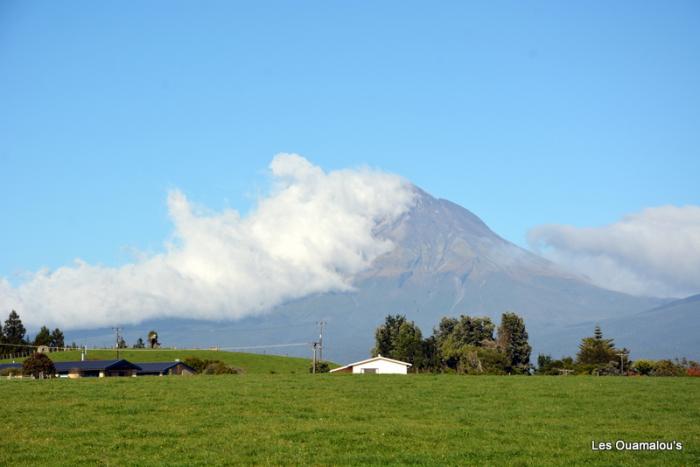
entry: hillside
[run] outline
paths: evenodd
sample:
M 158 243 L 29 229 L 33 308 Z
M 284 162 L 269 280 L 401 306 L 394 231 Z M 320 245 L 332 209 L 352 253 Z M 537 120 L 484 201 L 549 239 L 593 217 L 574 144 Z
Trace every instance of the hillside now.
M 150 350 L 124 349 L 119 352 L 120 358 L 135 362 L 172 361 L 176 359 L 184 360 L 189 357 L 196 357 L 201 359 L 220 360 L 235 367 L 243 369 L 246 374 L 264 374 L 277 373 L 281 374 L 308 373 L 311 364 L 308 359 L 268 355 L 221 351 L 197 350 Z M 108 360 L 117 358 L 115 350 L 88 350 L 87 359 L 92 360 Z M 55 361 L 80 361 L 81 355 L 80 351 L 67 351 L 48 354 Z

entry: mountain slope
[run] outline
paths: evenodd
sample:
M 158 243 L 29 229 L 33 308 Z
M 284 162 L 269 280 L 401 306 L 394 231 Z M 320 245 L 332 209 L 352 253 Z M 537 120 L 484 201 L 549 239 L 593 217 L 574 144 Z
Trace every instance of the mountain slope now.
M 599 288 L 591 284 L 584 278 L 567 273 L 552 263 L 505 240 L 492 231 L 473 213 L 451 202 L 434 198 L 416 187 L 416 205 L 395 222 L 377 226 L 375 235 L 394 241 L 395 249 L 374 261 L 370 269 L 354 278 L 355 291 L 315 295 L 280 306 L 264 316 L 226 323 L 167 321 L 129 328 L 128 332 L 145 333 L 149 327 L 157 327 L 164 339 L 183 345 L 252 345 L 309 342 L 316 338 L 315 322 L 321 320 L 328 322 L 325 338 L 327 357 L 339 362 L 366 357 L 373 343 L 373 331 L 388 313 L 401 313 L 416 321 L 427 336 L 443 316 L 460 314 L 487 315 L 498 321 L 502 312 L 510 310 L 524 316 L 535 350 L 542 349 L 555 353 L 568 348 L 564 343 L 549 346 L 549 339 L 559 331 L 576 323 L 609 319 L 653 308 L 666 302 L 657 298 L 636 297 Z M 289 347 L 289 354 L 310 355 L 308 347 Z M 104 339 L 110 334 L 97 331 L 92 338 Z
M 621 317 L 583 323 L 561 329 L 554 333 L 544 335 L 542 339 L 545 344 L 545 351 L 559 349 L 563 351 L 553 354 L 557 356 L 564 354 L 574 355 L 581 338 L 592 335 L 595 324 L 599 324 L 606 336 L 614 338 L 616 346 L 630 348 L 633 359 L 644 358 L 679 358 L 686 357 L 691 359 L 700 360 L 700 295 L 695 295 L 645 311 Z

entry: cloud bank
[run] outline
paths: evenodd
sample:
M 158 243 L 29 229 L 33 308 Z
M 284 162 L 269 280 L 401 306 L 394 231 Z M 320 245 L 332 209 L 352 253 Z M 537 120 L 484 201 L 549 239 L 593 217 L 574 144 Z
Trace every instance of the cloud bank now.
M 589 277 L 595 284 L 610 289 L 640 295 L 679 297 L 700 293 L 700 206 L 665 206 L 646 209 L 638 213 L 632 214 L 613 224 L 597 228 L 580 228 L 563 225 L 546 225 L 535 228 L 529 232 L 528 240 L 535 250 L 552 260 Z
M 203 319 L 235 319 L 264 312 L 285 301 L 316 293 L 351 289 L 350 278 L 370 265 L 375 258 L 393 248 L 391 241 L 374 237 L 374 230 L 384 222 L 392 222 L 412 206 L 414 195 L 410 184 L 398 176 L 368 169 L 325 172 L 297 154 L 279 154 L 269 164 L 273 180 L 272 194 L 259 201 L 255 210 L 245 217 L 233 210 L 211 213 L 195 206 L 179 190 L 168 193 L 168 209 L 175 230 L 161 253 L 115 269 L 75 260 L 75 265 L 37 272 L 16 287 L 0 277 L 0 310 L 16 309 L 28 325 L 35 326 L 45 324 L 70 328 L 88 328 L 116 324 L 135 324 L 152 318 L 179 317 Z

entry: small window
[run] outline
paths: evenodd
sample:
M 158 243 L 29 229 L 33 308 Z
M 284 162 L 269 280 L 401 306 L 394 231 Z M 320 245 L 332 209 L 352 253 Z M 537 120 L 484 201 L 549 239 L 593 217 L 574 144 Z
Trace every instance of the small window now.
M 364 368 L 363 370 L 363 374 L 375 374 L 377 373 L 377 369 L 375 368 Z

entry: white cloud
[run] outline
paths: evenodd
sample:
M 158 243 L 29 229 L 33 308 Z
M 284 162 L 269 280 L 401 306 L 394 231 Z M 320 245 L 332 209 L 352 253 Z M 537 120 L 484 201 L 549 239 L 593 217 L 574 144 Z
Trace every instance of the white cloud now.
M 563 225 L 543 225 L 529 231 L 529 242 L 536 250 L 552 260 L 588 276 L 595 284 L 611 289 L 639 295 L 668 296 L 680 297 L 700 292 L 700 206 L 664 206 L 647 209 L 627 216 L 612 225 L 595 228 L 580 228 Z
M 15 288 L 0 277 L 0 309 L 16 309 L 27 324 L 34 326 L 45 324 L 71 328 L 85 328 L 116 324 L 137 323 L 151 318 L 180 317 L 207 319 L 233 319 L 264 312 L 285 301 L 314 293 L 351 289 L 350 277 L 363 270 L 378 256 L 393 248 L 392 242 L 374 237 L 373 232 L 382 222 L 391 222 L 412 206 L 414 194 L 409 183 L 397 176 L 369 169 L 341 170 L 327 173 L 298 155 L 280 153 L 270 164 L 274 187 L 271 194 L 258 202 L 256 209 L 245 218 L 233 209 L 214 214 L 193 206 L 181 192 L 175 190 L 168 195 L 169 212 L 174 226 L 173 236 L 162 253 L 116 268 L 91 265 L 76 259 L 75 265 L 37 272 Z

